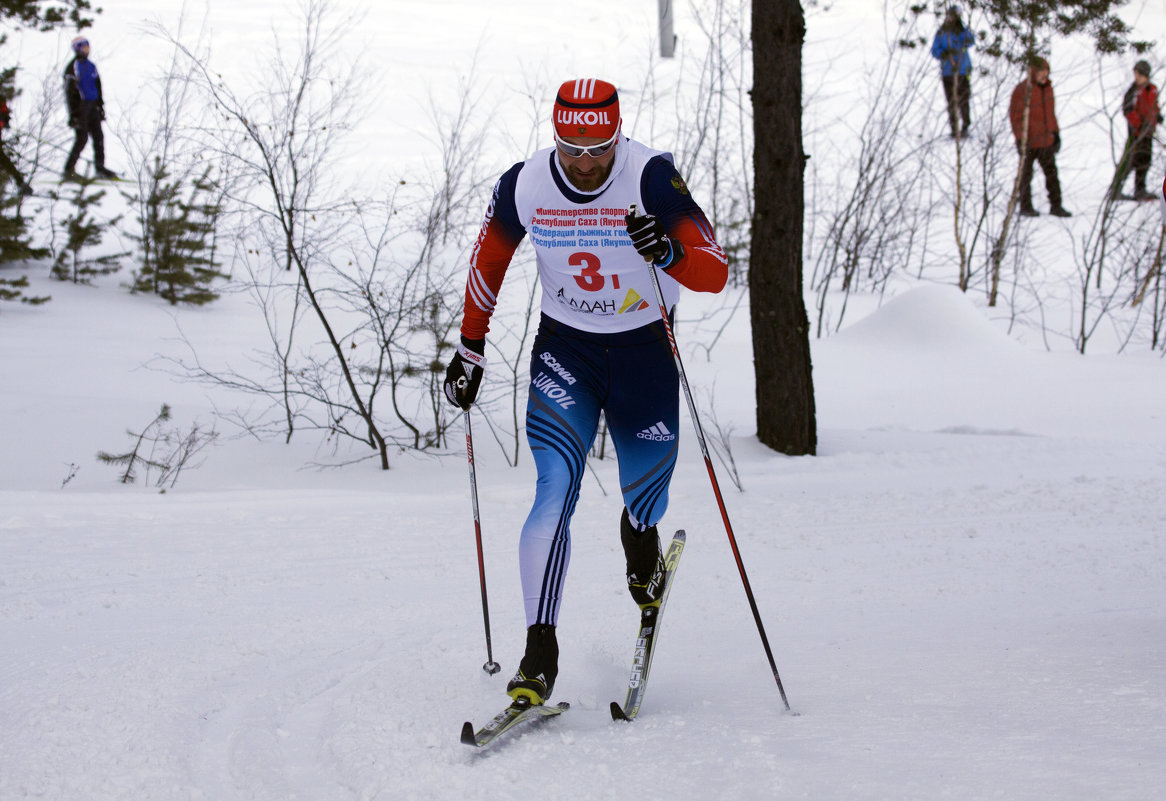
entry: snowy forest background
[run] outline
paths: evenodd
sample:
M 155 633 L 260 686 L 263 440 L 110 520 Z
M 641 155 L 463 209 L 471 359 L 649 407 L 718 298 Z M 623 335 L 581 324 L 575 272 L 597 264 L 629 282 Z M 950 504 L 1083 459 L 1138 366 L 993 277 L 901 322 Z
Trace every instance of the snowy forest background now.
M 1054 39 L 1049 53 L 1065 147 L 1057 158 L 1072 219 L 1014 223 L 996 277 L 989 266 L 1017 163 L 1005 108 L 1020 69 L 973 52 L 972 139 L 950 141 L 936 64 L 925 51 L 938 20 L 903 3 L 847 0 L 808 9 L 804 55 L 806 180 L 805 297 L 811 323 L 820 455 L 786 458 L 757 445 L 745 277 L 751 197 L 748 2 L 678 3 L 676 58 L 658 58 L 655 3 L 600 2 L 550 11 L 538 2 L 203 4 L 124 2 L 102 12 L 87 32 L 105 85 L 107 162 L 126 182 L 78 187 L 56 183 L 70 141 L 58 81 L 74 31 L 11 30 L 0 54 L 20 67 L 6 142 L 37 191 L 16 206 L 39 257 L 0 266 L 0 275 L 43 304 L 0 304 L 0 643 L 0 798 L 519 798 L 537 789 L 552 798 L 623 797 L 634 775 L 646 797 L 1148 798 L 1161 786 L 1166 730 L 1158 685 L 1166 664 L 1163 361 L 1162 216 L 1153 204 L 1101 202 L 1126 136 L 1120 106 L 1134 56 L 1097 54 L 1088 38 Z M 495 651 L 504 673 L 487 678 L 461 419 L 436 392 L 457 329 L 468 252 L 494 179 L 546 142 L 554 87 L 576 75 L 601 75 L 619 86 L 627 134 L 672 152 L 735 262 L 732 284 L 716 298 L 683 297 L 677 330 L 733 522 L 796 716 L 783 715 L 689 429 L 666 525 L 690 531 L 644 714 L 632 727 L 612 726 L 605 706 L 622 695 L 635 621 L 619 566 L 617 481 L 610 443 L 597 443 L 574 527 L 574 559 L 562 623 L 559 697 L 572 712 L 482 760 L 455 742 L 462 720 L 482 721 L 500 706 L 523 639 L 514 543 L 534 490 L 521 424 L 535 287 L 531 255 L 521 248 L 492 329 L 489 376 L 474 418 Z M 199 294 L 183 301 L 162 279 L 150 237 L 163 188 L 204 228 Z M 1134 0 L 1121 12 L 1141 39 L 1161 38 L 1166 4 Z M 100 241 L 70 241 L 80 214 L 102 231 Z M 1166 159 L 1158 142 L 1150 184 L 1159 185 Z

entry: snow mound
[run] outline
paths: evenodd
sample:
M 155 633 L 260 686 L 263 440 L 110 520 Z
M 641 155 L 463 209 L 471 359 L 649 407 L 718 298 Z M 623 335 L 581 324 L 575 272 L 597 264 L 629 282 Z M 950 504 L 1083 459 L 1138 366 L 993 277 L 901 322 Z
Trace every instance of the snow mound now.
M 827 427 L 864 430 L 886 428 L 921 431 L 987 431 L 1030 432 L 1043 415 L 1044 395 L 1033 382 L 1034 355 L 999 331 L 964 293 L 953 287 L 925 286 L 906 292 L 814 348 L 814 370 L 820 423 Z
M 1147 380 L 1147 367 L 1137 359 L 1034 351 L 1008 337 L 993 324 L 966 294 L 953 287 L 931 286 L 909 290 L 831 338 L 813 342 L 813 369 L 819 425 L 824 429 L 872 430 L 883 429 L 933 432 L 1084 437 L 1126 437 L 1134 420 L 1147 430 L 1161 425 L 1160 392 L 1130 392 L 1125 388 Z M 1156 372 L 1150 382 L 1166 384 L 1166 375 Z
M 843 329 L 833 340 L 842 343 L 875 346 L 879 349 L 949 353 L 956 350 L 962 353 L 975 352 L 1023 351 L 1022 347 L 993 325 L 965 293 L 952 286 L 929 285 L 913 289 L 892 299 L 870 315 Z

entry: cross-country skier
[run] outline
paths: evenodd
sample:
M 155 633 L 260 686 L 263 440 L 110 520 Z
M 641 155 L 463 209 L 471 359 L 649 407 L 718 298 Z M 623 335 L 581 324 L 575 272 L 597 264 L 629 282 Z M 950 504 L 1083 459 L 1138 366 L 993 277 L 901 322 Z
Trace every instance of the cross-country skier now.
M 117 178 L 116 172 L 106 169 L 104 162 L 105 155 L 102 122 L 105 118 L 101 80 L 95 64 L 89 59 L 90 45 L 86 37 L 78 36 L 72 42 L 73 58 L 66 66 L 63 74 L 65 95 L 69 116 L 69 126 L 75 130 L 74 144 L 65 164 L 63 176 L 66 180 L 77 179 L 76 164 L 88 140 L 92 138 L 95 173 L 100 178 Z
M 526 432 L 538 473 L 534 503 L 520 535 L 519 560 L 528 630 L 525 653 L 506 692 L 540 705 L 551 695 L 558 671 L 557 621 L 570 554 L 570 523 L 578 498 L 586 460 L 603 412 L 616 449 L 624 507 L 619 521 L 629 590 L 640 609 L 660 603 L 664 566 L 656 527 L 667 507 L 668 489 L 678 450 L 679 378 L 650 279 L 648 261 L 657 266 L 669 315 L 677 302 L 681 285 L 696 291 L 719 292 L 727 282 L 727 260 L 706 217 L 675 168 L 671 155 L 623 136 L 617 88 L 604 80 L 584 79 L 562 83 L 553 106 L 554 145 L 511 167 L 497 182 L 470 260 L 460 343 L 447 371 L 444 390 L 450 402 L 466 410 L 474 403 L 485 368 L 485 338 L 506 270 L 520 241 L 528 236 L 534 248 L 542 290 L 541 317 L 531 356 Z M 642 214 L 628 217 L 629 204 L 636 204 Z

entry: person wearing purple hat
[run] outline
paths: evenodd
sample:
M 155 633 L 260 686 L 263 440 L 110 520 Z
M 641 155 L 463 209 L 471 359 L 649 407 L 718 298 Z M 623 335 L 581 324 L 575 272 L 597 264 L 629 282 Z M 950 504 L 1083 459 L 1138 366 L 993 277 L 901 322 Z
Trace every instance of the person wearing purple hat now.
M 89 58 L 90 44 L 86 37 L 78 36 L 72 42 L 73 58 L 66 66 L 63 74 L 65 95 L 69 116 L 69 125 L 75 131 L 75 140 L 65 165 L 63 176 L 64 180 L 76 180 L 78 176 L 75 170 L 77 162 L 87 142 L 92 138 L 95 173 L 97 177 L 115 179 L 118 175 L 105 167 L 104 139 L 101 124 L 105 117 L 101 80 L 97 67 Z
M 948 115 L 952 138 L 965 138 L 969 135 L 970 115 L 970 82 L 969 77 L 972 67 L 968 51 L 975 43 L 975 33 L 963 25 L 958 5 L 947 9 L 944 19 L 933 40 L 931 55 L 940 62 L 942 83 L 947 103 Z

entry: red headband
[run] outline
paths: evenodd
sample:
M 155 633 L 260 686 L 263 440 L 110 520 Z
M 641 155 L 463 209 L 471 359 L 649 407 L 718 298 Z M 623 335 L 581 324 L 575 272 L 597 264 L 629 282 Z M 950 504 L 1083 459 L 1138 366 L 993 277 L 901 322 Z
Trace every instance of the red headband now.
M 597 79 L 579 79 L 564 82 L 559 89 L 554 105 L 553 116 L 554 129 L 559 137 L 593 137 L 606 140 L 614 136 L 619 127 L 620 117 L 618 93 L 613 84 Z

